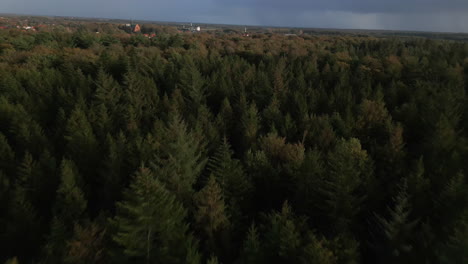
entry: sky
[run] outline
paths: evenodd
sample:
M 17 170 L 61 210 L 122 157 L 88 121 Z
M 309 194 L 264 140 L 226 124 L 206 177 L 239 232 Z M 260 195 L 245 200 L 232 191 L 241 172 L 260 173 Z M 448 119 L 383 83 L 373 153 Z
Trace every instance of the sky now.
M 0 13 L 69 16 L 151 20 L 156 21 L 187 22 L 252 25 L 323 28 L 363 29 L 412 30 L 446 32 L 463 32 L 468 33 L 468 0 L 196 0 L 46 0 L 0 0 Z

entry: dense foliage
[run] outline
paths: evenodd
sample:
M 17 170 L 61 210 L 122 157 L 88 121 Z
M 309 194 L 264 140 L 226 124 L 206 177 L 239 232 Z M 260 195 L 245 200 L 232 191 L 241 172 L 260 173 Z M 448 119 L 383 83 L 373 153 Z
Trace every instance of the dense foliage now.
M 378 39 L 370 37 L 254 35 L 248 38 L 233 34 L 160 34 L 151 40 L 140 35 L 97 34 L 81 29 L 70 33 L 60 31 L 31 33 L 14 30 L 0 32 L 0 261 L 27 263 L 407 263 L 468 263 L 468 113 L 468 43 L 419 39 Z

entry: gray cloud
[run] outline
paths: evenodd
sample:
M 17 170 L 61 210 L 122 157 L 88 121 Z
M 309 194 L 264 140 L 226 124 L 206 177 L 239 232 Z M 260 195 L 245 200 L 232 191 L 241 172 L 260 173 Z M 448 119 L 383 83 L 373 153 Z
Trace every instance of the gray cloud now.
M 464 12 L 468 11 L 468 0 L 255 0 L 251 1 L 247 0 L 239 0 L 235 1 L 229 0 L 218 0 L 217 2 L 225 5 L 242 6 L 250 6 L 254 8 L 263 9 L 292 10 L 301 11 L 299 10 L 320 11 L 340 11 L 360 13 L 435 13 L 451 11 L 452 12 Z
M 165 21 L 189 21 L 215 23 L 313 27 L 341 28 L 380 29 L 413 30 L 463 32 L 468 32 L 468 0 L 298 0 L 177 0 L 57 0 L 0 0 L 0 12 L 53 15 L 118 18 L 129 19 L 141 19 Z

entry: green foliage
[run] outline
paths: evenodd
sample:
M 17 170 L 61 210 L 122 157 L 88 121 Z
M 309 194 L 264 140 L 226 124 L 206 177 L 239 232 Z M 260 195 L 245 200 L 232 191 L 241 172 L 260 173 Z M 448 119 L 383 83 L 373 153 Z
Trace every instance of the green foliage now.
M 7 140 L 5 136 L 1 133 L 0 134 L 0 164 L 3 171 L 7 172 L 11 172 L 14 158 L 14 153 Z
M 211 176 L 208 181 L 207 185 L 195 195 L 194 200 L 197 210 L 195 217 L 196 222 L 200 225 L 208 237 L 213 238 L 214 234 L 218 231 L 226 227 L 229 223 L 227 218 L 225 214 L 225 206 L 220 187 L 213 176 Z
M 182 91 L 186 98 L 190 103 L 192 105 L 200 105 L 204 102 L 206 95 L 204 84 L 204 80 L 202 76 L 194 62 L 190 59 L 189 59 L 183 63 L 183 67 L 180 71 L 179 78 L 179 82 L 177 86 Z
M 2 228 L 2 232 L 0 235 L 0 240 L 5 251 L 11 256 L 22 256 L 24 260 L 28 260 L 27 256 L 21 253 L 25 250 L 33 254 L 37 254 L 38 250 L 38 246 L 41 240 L 40 225 L 40 219 L 36 211 L 28 194 L 28 186 L 29 182 L 25 182 L 17 181 L 13 186 L 13 190 L 11 194 L 9 202 L 5 212 L 4 226 Z M 16 239 L 21 236 L 21 240 Z
M 208 252 L 214 252 L 219 254 L 220 249 L 219 242 L 222 242 L 222 232 L 227 230 L 229 226 L 229 221 L 226 212 L 226 208 L 221 188 L 217 182 L 214 176 L 211 175 L 205 187 L 195 194 L 194 198 L 194 202 L 196 209 L 194 216 L 196 224 L 201 234 L 206 237 L 207 242 L 206 245 Z
M 111 222 L 116 226 L 117 232 L 112 239 L 122 248 L 124 253 L 128 258 L 149 263 L 183 263 L 190 250 L 191 237 L 188 233 L 187 226 L 185 223 L 186 211 L 174 195 L 167 190 L 164 186 L 152 173 L 149 169 L 142 167 L 136 174 L 133 182 L 125 194 L 124 201 L 117 203 L 117 213 L 115 218 Z
M 53 208 L 53 216 L 51 223 L 50 232 L 47 238 L 47 243 L 44 248 L 47 263 L 62 263 L 65 257 L 67 249 L 66 241 L 72 237 L 75 224 L 86 217 L 87 201 L 80 187 L 80 183 L 81 179 L 73 162 L 65 159 L 61 161 L 60 172 L 61 181 L 56 193 L 55 204 Z
M 169 190 L 173 192 L 180 201 L 187 205 L 191 199 L 194 191 L 193 187 L 206 162 L 202 155 L 204 144 L 196 136 L 192 131 L 188 130 L 187 126 L 180 115 L 177 113 L 171 113 L 169 121 L 163 132 L 163 138 L 161 144 L 161 154 L 157 156 L 153 168 L 158 172 L 157 175 L 161 182 L 164 182 Z
M 105 255 L 104 248 L 104 241 L 105 231 L 95 223 L 91 223 L 84 227 L 79 225 L 75 225 L 73 238 L 67 242 L 68 246 L 68 250 L 67 254 L 65 258 L 66 263 L 102 263 L 104 259 Z
M 351 227 L 350 225 L 355 221 L 362 203 L 365 197 L 366 186 L 369 182 L 369 178 L 372 173 L 372 164 L 366 151 L 362 149 L 358 139 L 353 138 L 349 140 L 340 139 L 334 151 L 329 154 L 328 161 L 329 175 L 324 181 L 321 189 L 324 199 L 323 209 L 333 223 L 334 232 L 340 233 L 345 232 Z
M 17 258 L 15 257 L 10 259 L 9 259 L 4 263 L 7 264 L 18 264 L 19 262 Z
M 349 32 L 335 36 L 318 31 L 273 29 L 267 34 L 256 33 L 248 37 L 238 36 L 235 30 L 216 30 L 200 34 L 180 34 L 174 26 L 143 24 L 141 33 L 130 32 L 128 27 L 109 22 L 63 20 L 34 17 L 28 23 L 37 23 L 36 31 L 0 30 L 0 213 L 0 263 L 14 257 L 22 263 L 375 263 L 466 263 L 466 232 L 468 152 L 468 104 L 466 94 L 468 43 L 393 36 L 400 33 L 380 33 L 378 38 Z M 298 33 L 295 37 L 283 36 L 290 32 Z M 150 38 L 143 33 L 158 34 Z
M 389 218 L 384 218 L 377 215 L 377 221 L 381 229 L 383 236 L 383 240 L 378 244 L 382 246 L 382 260 L 388 263 L 412 263 L 410 256 L 414 248 L 412 239 L 414 236 L 414 230 L 417 224 L 417 220 L 412 220 L 410 216 L 411 212 L 411 207 L 409 203 L 409 198 L 407 192 L 407 183 L 404 179 L 397 194 L 394 199 L 394 207 L 389 209 Z
M 72 37 L 73 45 L 75 47 L 83 49 L 86 49 L 91 47 L 95 41 L 95 39 L 90 33 L 85 30 L 79 30 L 75 33 L 74 33 Z
M 83 173 L 88 174 L 95 165 L 98 152 L 97 144 L 98 143 L 90 123 L 86 115 L 83 110 L 77 107 L 72 112 L 66 124 L 65 131 L 66 150 L 71 159 L 77 164 L 79 168 L 82 168 Z
M 439 259 L 440 263 L 464 263 L 468 261 L 468 253 L 466 249 L 468 248 L 468 226 L 467 215 L 466 211 L 457 224 L 455 230 L 446 243 L 443 244 L 439 253 Z
M 210 258 L 207 262 L 207 264 L 219 264 L 219 263 L 218 259 L 214 256 L 210 257 Z
M 249 229 L 247 233 L 247 235 L 243 245 L 243 249 L 241 254 L 242 258 L 242 262 L 247 264 L 260 263 L 261 263 L 262 259 L 263 259 L 259 237 L 258 231 L 255 225 L 256 224 L 252 224 Z
M 68 224 L 73 222 L 82 218 L 87 206 L 87 202 L 83 192 L 80 187 L 80 183 L 81 179 L 72 161 L 67 160 L 63 160 L 60 167 L 61 182 L 58 188 L 57 192 L 56 203 L 54 209 L 54 214 L 58 217 L 63 221 Z
M 246 210 L 249 206 L 249 202 L 251 197 L 252 185 L 251 181 L 247 177 L 239 160 L 233 158 L 233 153 L 226 138 L 224 138 L 216 153 L 208 160 L 207 167 L 209 172 L 217 181 L 222 189 L 224 197 L 228 205 L 227 211 L 236 225 L 242 220 L 242 210 Z
M 241 112 L 240 123 L 239 125 L 242 130 L 244 149 L 248 149 L 251 148 L 257 137 L 258 132 L 260 127 L 259 116 L 258 111 L 256 105 L 253 103 L 245 109 L 245 112 Z
M 304 227 L 305 223 L 300 217 L 295 216 L 292 212 L 291 208 L 286 201 L 280 212 L 276 212 L 268 215 L 267 218 L 268 221 L 265 227 L 265 233 L 262 245 L 262 251 L 264 259 L 259 263 L 335 263 L 335 258 L 332 253 L 325 245 L 324 241 L 320 241 L 311 231 Z M 249 239 L 248 243 L 254 242 Z M 255 232 L 252 228 L 250 232 Z

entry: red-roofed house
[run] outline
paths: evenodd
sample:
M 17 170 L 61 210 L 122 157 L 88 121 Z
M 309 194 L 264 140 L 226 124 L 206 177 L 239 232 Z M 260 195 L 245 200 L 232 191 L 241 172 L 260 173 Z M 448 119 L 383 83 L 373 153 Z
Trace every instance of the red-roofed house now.
M 137 33 L 137 32 L 141 32 L 141 28 L 140 25 L 136 24 L 137 25 L 132 25 L 131 28 L 132 28 L 132 32 Z

